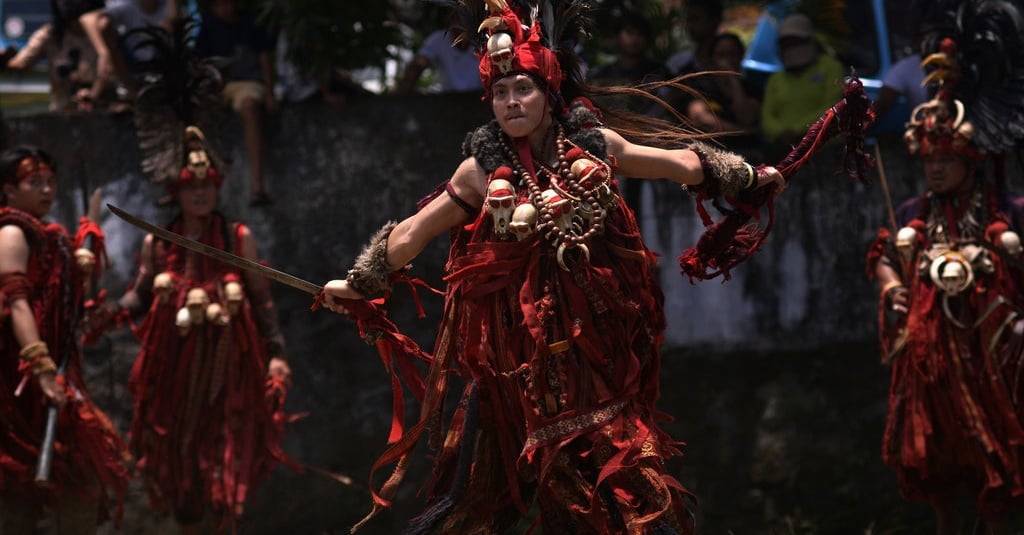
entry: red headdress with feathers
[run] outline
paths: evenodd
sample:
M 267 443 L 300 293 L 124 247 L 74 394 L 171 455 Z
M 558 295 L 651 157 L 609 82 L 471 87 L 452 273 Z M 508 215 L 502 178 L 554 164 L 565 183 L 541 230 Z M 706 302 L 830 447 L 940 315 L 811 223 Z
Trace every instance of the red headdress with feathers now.
M 490 16 L 481 23 L 478 30 L 487 30 L 489 34 L 485 49 L 481 52 L 479 68 L 485 99 L 490 97 L 492 83 L 502 77 L 519 73 L 528 74 L 543 82 L 551 93 L 557 94 L 563 79 L 563 72 L 556 53 L 544 44 L 542 29 L 539 20 L 535 19 L 528 29 L 522 22 L 520 16 L 503 0 L 487 0 L 487 5 Z
M 954 98 L 955 83 L 959 80 L 959 67 L 957 63 L 957 46 L 951 38 L 944 38 L 941 43 L 939 52 L 930 55 L 924 59 L 921 66 L 937 65 L 938 69 L 929 74 L 924 83 L 937 82 L 939 86 L 935 98 L 919 105 L 912 112 L 904 138 L 910 154 L 924 156 L 942 154 L 951 154 L 965 157 L 977 161 L 984 157 L 973 142 L 974 130 L 973 123 L 965 119 L 965 106 L 961 100 Z

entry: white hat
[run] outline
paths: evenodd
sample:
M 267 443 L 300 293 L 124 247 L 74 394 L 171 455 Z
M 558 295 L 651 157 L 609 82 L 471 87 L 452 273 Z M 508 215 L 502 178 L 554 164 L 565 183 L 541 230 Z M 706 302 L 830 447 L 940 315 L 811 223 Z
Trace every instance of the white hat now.
M 780 22 L 778 33 L 778 38 L 790 37 L 807 38 L 813 37 L 814 33 L 814 27 L 810 18 L 802 14 L 796 13 L 788 16 Z

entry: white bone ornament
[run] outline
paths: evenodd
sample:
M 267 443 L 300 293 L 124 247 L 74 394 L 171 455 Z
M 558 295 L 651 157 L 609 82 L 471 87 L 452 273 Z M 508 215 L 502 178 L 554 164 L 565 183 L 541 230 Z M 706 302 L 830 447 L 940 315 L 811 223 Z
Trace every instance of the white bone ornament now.
M 947 295 L 957 295 L 965 291 L 972 285 L 974 277 L 973 271 L 966 258 L 956 252 L 949 252 L 933 260 L 929 270 L 930 277 L 935 285 Z
M 564 198 L 552 189 L 547 189 L 542 192 L 541 197 L 550 211 L 557 226 L 565 232 L 570 232 L 572 225 L 573 211 L 569 200 Z
M 79 248 L 74 251 L 74 257 L 78 266 L 84 274 L 92 274 L 96 261 L 95 254 L 90 250 L 86 248 Z
M 502 179 L 494 179 L 489 184 L 487 190 L 487 196 L 485 200 L 485 208 L 492 218 L 495 232 L 502 236 L 508 233 L 515 203 L 515 190 L 513 186 L 509 181 Z
M 170 293 L 173 288 L 173 276 L 167 272 L 163 272 L 158 274 L 154 277 L 153 288 L 154 297 L 162 304 L 166 304 L 168 302 Z
M 207 293 L 202 288 L 193 288 L 188 291 L 185 303 L 190 315 L 192 323 L 196 325 L 202 324 L 205 318 L 206 308 L 209 303 L 209 299 Z
M 211 303 L 206 308 L 206 317 L 207 321 L 215 325 L 224 326 L 229 323 L 229 317 L 225 312 L 222 306 L 218 303 Z
M 897 232 L 896 241 L 897 250 L 899 251 L 905 262 L 909 261 L 911 258 L 916 240 L 917 232 L 913 227 L 903 227 Z
M 512 64 L 514 56 L 513 39 L 506 33 L 500 32 L 492 35 L 488 38 L 487 45 L 488 54 L 493 64 L 498 67 L 499 71 L 503 74 L 507 74 L 512 68 Z
M 192 324 L 191 313 L 188 307 L 182 307 L 176 312 L 175 323 L 178 329 L 179 335 L 183 337 L 188 335 Z
M 241 306 L 241 303 L 244 298 L 243 288 L 241 283 L 236 281 L 229 281 L 224 286 L 224 294 L 228 310 L 231 316 L 236 316 Z
M 536 207 L 529 203 L 524 203 L 516 207 L 513 213 L 511 222 L 509 225 L 511 231 L 515 236 L 518 241 L 522 241 L 535 231 L 538 214 Z
M 1005 231 L 999 236 L 1000 244 L 1009 255 L 1016 256 L 1020 256 L 1022 249 L 1020 237 L 1016 232 L 1010 231 Z

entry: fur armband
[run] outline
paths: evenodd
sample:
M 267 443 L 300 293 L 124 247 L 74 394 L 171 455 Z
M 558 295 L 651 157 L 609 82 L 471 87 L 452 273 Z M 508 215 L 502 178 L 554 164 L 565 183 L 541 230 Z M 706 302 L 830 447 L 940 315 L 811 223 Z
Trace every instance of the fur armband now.
M 392 271 L 387 261 L 387 248 L 388 238 L 393 229 L 397 226 L 396 222 L 390 221 L 374 234 L 356 259 L 353 266 L 348 272 L 346 279 L 351 287 L 364 296 L 370 296 L 387 291 L 390 286 L 389 278 Z
M 734 197 L 740 193 L 755 188 L 757 181 L 757 171 L 740 156 L 699 141 L 694 141 L 688 148 L 694 152 L 700 160 L 704 176 L 704 182 L 696 188 L 707 188 L 709 197 L 723 196 Z

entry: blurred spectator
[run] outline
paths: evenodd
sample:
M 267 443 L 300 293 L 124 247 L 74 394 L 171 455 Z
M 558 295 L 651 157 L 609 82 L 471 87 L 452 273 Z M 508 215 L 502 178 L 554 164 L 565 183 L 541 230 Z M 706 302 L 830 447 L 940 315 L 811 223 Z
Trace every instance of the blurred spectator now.
M 294 103 L 321 100 L 334 110 L 339 111 L 344 108 L 349 96 L 356 94 L 371 94 L 353 79 L 347 71 L 340 69 L 334 69 L 324 80 L 319 80 L 315 77 L 304 73 L 288 58 L 288 42 L 286 34 L 282 33 L 278 37 L 276 52 L 277 82 L 275 89 L 276 96 L 281 101 Z
M 224 98 L 241 117 L 249 170 L 250 206 L 262 206 L 270 204 L 271 200 L 264 189 L 264 151 L 263 142 L 265 115 L 276 112 L 278 105 L 274 94 L 275 78 L 272 54 L 274 50 L 274 43 L 270 36 L 258 28 L 253 18 L 239 9 L 239 0 L 212 0 L 209 11 L 203 13 L 200 31 L 195 45 L 200 57 L 219 57 L 231 59 L 225 77 Z
M 627 86 L 640 83 L 664 80 L 667 74 L 661 63 L 650 58 L 649 51 L 653 31 L 649 20 L 640 13 L 625 11 L 616 21 L 615 31 L 617 56 L 613 63 L 592 69 L 588 73 L 588 81 L 594 85 L 605 86 Z M 623 191 L 627 204 L 632 207 L 638 220 L 642 218 L 642 191 L 648 181 L 625 177 Z M 652 106 L 648 99 L 640 98 L 627 99 L 623 96 L 621 102 L 610 102 L 620 97 L 604 97 L 602 103 L 610 109 L 615 107 L 624 108 L 635 113 L 643 113 Z
M 396 84 L 393 93 L 400 95 L 408 95 L 416 92 L 417 83 L 428 67 L 436 72 L 442 92 L 468 92 L 481 90 L 479 70 L 479 59 L 467 43 L 453 44 L 451 38 L 445 30 L 437 30 L 429 35 L 413 59 L 406 67 Z
M 605 86 L 625 85 L 664 80 L 666 72 L 662 64 L 651 58 L 649 54 L 653 31 L 650 22 L 640 13 L 628 11 L 616 19 L 615 31 L 616 57 L 612 63 L 590 70 L 587 76 L 593 84 Z
M 750 153 L 761 143 L 759 127 L 762 93 L 758 86 L 742 76 L 741 62 L 746 48 L 735 33 L 727 32 L 716 36 L 712 44 L 711 69 L 736 73 L 732 76 L 724 74 L 710 75 L 698 79 L 694 86 L 704 98 L 692 99 L 685 110 L 687 118 L 696 126 L 707 132 L 729 132 L 737 135 L 724 137 L 720 140 L 730 149 L 743 153 L 747 159 L 754 159 Z
M 814 36 L 813 22 L 804 14 L 790 14 L 779 25 L 778 45 L 783 69 L 769 76 L 762 106 L 762 129 L 769 145 L 769 159 L 773 160 L 788 153 L 790 146 L 798 141 L 809 125 L 817 120 L 822 111 L 832 106 L 841 96 L 841 81 L 844 76 L 844 69 L 838 61 L 826 54 Z
M 128 0 L 119 2 L 109 2 L 106 9 L 93 11 L 82 16 L 81 23 L 93 46 L 97 50 L 99 74 L 110 82 L 117 78 L 129 94 L 133 93 L 135 84 L 133 77 L 139 63 L 151 59 L 154 53 L 151 47 L 136 47 L 145 40 L 142 35 L 129 34 L 133 31 L 148 27 L 160 27 L 171 32 L 174 23 L 180 15 L 181 5 L 179 0 Z
M 669 73 L 674 76 L 707 70 L 711 67 L 711 50 L 713 42 L 723 19 L 724 11 L 721 0 L 685 0 L 683 6 L 684 11 L 683 26 L 688 38 L 693 42 L 693 48 L 675 53 L 666 62 L 666 67 Z
M 27 43 L 7 64 L 7 69 L 17 71 L 28 70 L 45 58 L 48 68 L 51 87 L 50 95 L 51 99 L 50 109 L 54 111 L 87 111 L 109 107 L 115 98 L 112 88 L 98 73 L 98 55 L 85 32 L 79 19 L 85 14 L 103 7 L 102 0 L 50 0 L 52 20 L 34 32 Z
M 900 97 L 905 98 L 908 106 L 908 112 L 920 104 L 928 100 L 927 88 L 922 85 L 925 75 L 924 69 L 921 65 L 922 57 L 922 48 L 924 44 L 932 35 L 935 29 L 931 24 L 921 23 L 915 35 L 913 53 L 895 62 L 885 76 L 877 99 L 874 103 L 875 111 L 879 122 L 897 103 Z M 908 115 L 904 120 L 910 119 Z

